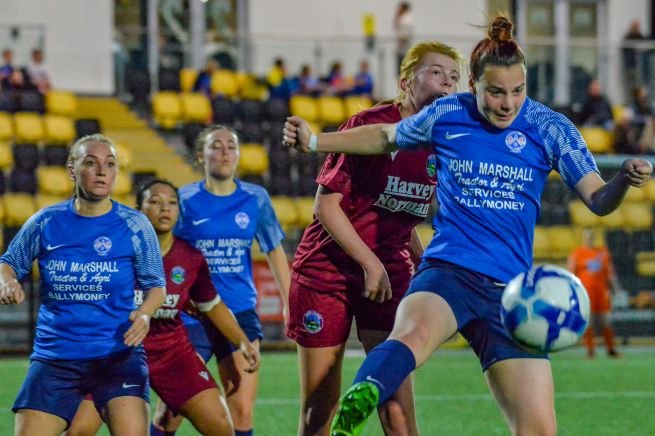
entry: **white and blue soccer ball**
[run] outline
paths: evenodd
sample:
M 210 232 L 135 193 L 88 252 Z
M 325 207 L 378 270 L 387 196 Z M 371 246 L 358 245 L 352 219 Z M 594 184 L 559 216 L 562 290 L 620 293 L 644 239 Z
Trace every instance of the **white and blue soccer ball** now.
M 553 265 L 546 264 L 532 267 L 529 271 L 518 275 L 508 283 L 502 295 L 501 316 L 502 323 L 515 341 L 529 350 L 543 352 L 558 351 L 575 345 L 583 334 L 588 325 L 590 313 L 590 306 L 588 294 L 579 279 L 566 269 Z

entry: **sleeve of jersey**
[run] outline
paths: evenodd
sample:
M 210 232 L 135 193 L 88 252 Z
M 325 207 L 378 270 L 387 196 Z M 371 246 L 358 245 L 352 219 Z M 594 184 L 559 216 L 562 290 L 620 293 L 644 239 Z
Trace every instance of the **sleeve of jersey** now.
M 43 223 L 41 214 L 36 214 L 26 221 L 11 242 L 7 250 L 0 258 L 0 263 L 7 263 L 15 272 L 19 280 L 26 276 L 31 271 L 33 262 L 39 255 L 40 251 L 41 230 Z
M 544 128 L 547 129 L 545 137 L 546 147 L 551 158 L 551 167 L 559 173 L 567 185 L 573 190 L 578 182 L 586 175 L 592 172 L 599 172 L 594 159 L 578 129 L 567 119 L 563 115 L 552 122 L 548 123 L 544 123 Z
M 217 293 L 214 285 L 211 280 L 207 262 L 201 254 L 197 259 L 198 271 L 195 282 L 190 290 L 190 297 L 201 312 L 208 312 L 217 304 L 222 300 Z
M 148 290 L 157 287 L 165 288 L 166 284 L 162 258 L 159 243 L 154 230 L 152 226 L 146 218 L 142 217 L 138 231 L 133 236 L 133 241 L 135 246 L 136 258 L 136 263 L 135 268 L 137 277 L 137 281 L 141 289 Z
M 346 195 L 350 192 L 352 180 L 351 173 L 350 156 L 343 154 L 334 154 L 332 153 L 327 155 L 326 159 L 316 180 L 318 184 L 325 186 L 332 191 L 341 193 Z M 339 131 L 347 130 L 359 126 L 366 124 L 359 115 L 355 115 L 346 121 L 339 129 Z
M 266 191 L 262 189 L 259 195 L 258 202 L 260 209 L 260 214 L 255 235 L 256 240 L 259 244 L 261 249 L 264 253 L 268 253 L 280 245 L 285 236 L 284 232 L 277 218 L 270 199 Z
M 412 150 L 420 148 L 430 144 L 433 127 L 436 121 L 437 117 L 435 109 L 435 103 L 425 107 L 417 113 L 398 122 L 396 130 L 396 143 L 399 149 Z

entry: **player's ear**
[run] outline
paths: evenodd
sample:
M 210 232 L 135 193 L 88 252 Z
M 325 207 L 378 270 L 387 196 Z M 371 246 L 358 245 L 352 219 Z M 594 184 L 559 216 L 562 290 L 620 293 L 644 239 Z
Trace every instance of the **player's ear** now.
M 473 95 L 477 95 L 476 94 L 475 82 L 472 76 L 469 76 L 469 83 L 468 81 L 470 91 Z

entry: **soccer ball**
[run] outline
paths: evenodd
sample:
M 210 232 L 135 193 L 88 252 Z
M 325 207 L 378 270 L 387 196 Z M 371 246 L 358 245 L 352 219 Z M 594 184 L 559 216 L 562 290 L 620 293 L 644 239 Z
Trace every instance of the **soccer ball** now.
M 558 351 L 575 345 L 584 332 L 589 322 L 590 306 L 588 294 L 579 279 L 569 271 L 554 265 L 538 265 L 523 273 L 519 274 L 507 284 L 501 299 L 501 320 L 506 329 L 515 341 L 530 351 L 545 352 Z

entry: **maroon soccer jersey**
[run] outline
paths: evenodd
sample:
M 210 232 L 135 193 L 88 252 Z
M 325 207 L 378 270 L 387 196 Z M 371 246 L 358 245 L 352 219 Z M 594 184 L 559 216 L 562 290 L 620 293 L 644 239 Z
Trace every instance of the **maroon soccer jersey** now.
M 154 353 L 174 347 L 182 341 L 188 342 L 187 332 L 179 315 L 190 299 L 202 308 L 203 304 L 211 304 L 217 297 L 216 290 L 210 278 L 208 267 L 204 255 L 183 240 L 175 238 L 173 245 L 163 259 L 164 269 L 166 276 L 166 288 L 167 294 L 165 302 L 155 313 L 151 320 L 150 330 L 144 341 L 144 346 L 150 358 Z M 137 305 L 141 305 L 143 298 L 143 292 L 137 289 L 135 298 Z
M 329 154 L 317 179 L 319 184 L 343 195 L 341 206 L 357 233 L 383 263 L 389 274 L 405 274 L 413 269 L 409 248 L 412 229 L 426 218 L 435 190 L 436 159 L 430 149 L 414 151 L 397 151 L 391 154 L 375 156 L 361 156 L 338 154 Z M 344 290 L 354 283 L 363 283 L 363 270 L 331 237 L 320 223 L 315 218 L 305 231 L 297 250 L 292 268 L 297 274 L 295 278 L 301 283 L 327 292 Z M 341 130 L 369 124 L 399 122 L 401 117 L 397 104 L 389 104 L 375 107 L 356 115 L 347 121 Z

